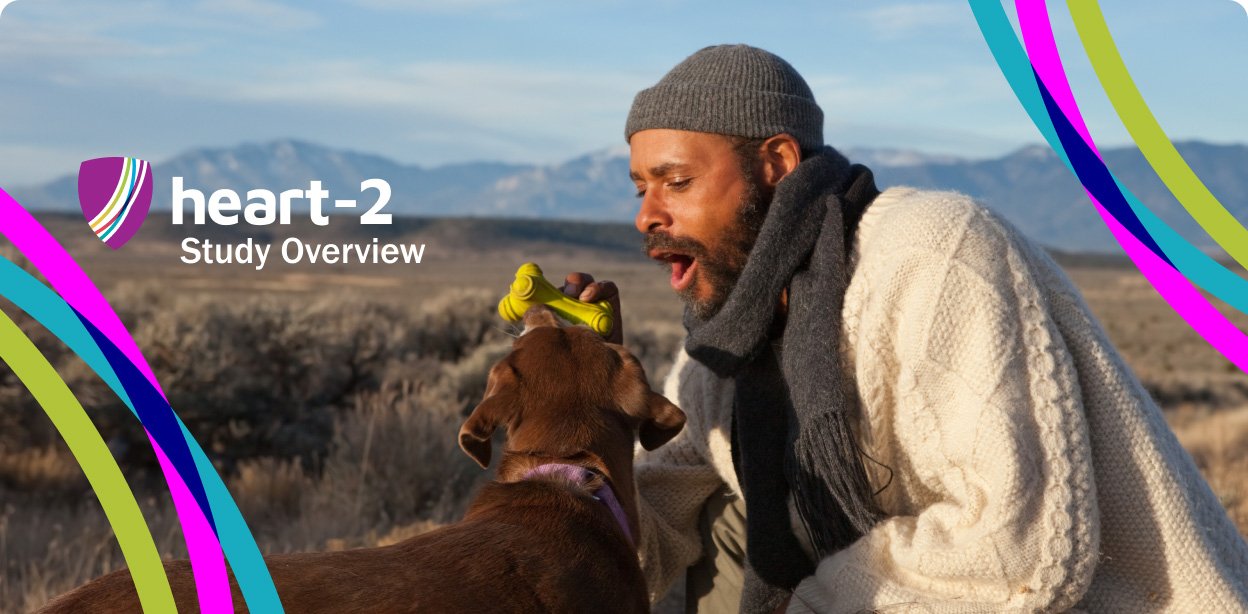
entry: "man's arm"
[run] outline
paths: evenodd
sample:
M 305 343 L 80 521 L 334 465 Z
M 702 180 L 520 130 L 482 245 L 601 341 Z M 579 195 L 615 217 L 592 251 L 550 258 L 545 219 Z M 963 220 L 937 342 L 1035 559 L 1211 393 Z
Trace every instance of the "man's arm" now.
M 891 515 L 848 548 L 820 562 L 815 575 L 801 582 L 792 599 L 789 612 L 856 612 L 862 610 L 945 612 L 996 611 L 1063 611 L 1075 605 L 1091 583 L 1098 547 L 1098 520 L 1091 468 L 1091 454 L 1075 368 L 1027 264 L 998 221 L 977 211 L 964 216 L 951 237 L 926 236 L 918 229 L 897 228 L 900 243 L 912 245 L 896 257 L 878 259 L 861 271 L 873 285 L 859 314 L 854 360 L 868 426 L 867 448 L 893 471 L 891 483 L 878 497 Z
M 678 355 L 666 382 L 664 394 L 685 410 L 688 420 L 683 431 L 668 443 L 648 453 L 639 447 L 635 466 L 640 522 L 639 555 L 652 603 L 657 602 L 684 570 L 702 557 L 703 547 L 698 523 L 700 514 L 709 496 L 723 487 L 723 481 L 695 445 L 695 438 L 706 436 L 705 422 L 706 416 L 696 404 L 701 399 L 697 377 L 690 374 L 697 368 L 682 350 Z

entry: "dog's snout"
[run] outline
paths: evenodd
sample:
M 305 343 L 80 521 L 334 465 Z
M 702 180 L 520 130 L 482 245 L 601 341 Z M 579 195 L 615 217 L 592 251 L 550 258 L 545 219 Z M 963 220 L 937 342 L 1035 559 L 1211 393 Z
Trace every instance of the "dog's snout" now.
M 529 308 L 525 313 L 523 317 L 523 322 L 525 326 L 524 333 L 528 332 L 534 328 L 545 326 L 559 327 L 560 323 L 554 312 L 549 306 L 543 305 L 536 305 Z

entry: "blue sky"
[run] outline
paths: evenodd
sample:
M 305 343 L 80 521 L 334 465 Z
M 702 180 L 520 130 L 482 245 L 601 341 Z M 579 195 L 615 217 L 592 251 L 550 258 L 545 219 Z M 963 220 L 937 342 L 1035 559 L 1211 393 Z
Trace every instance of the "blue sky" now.
M 976 157 L 995 156 L 1040 139 L 997 71 L 966 4 L 960 0 L 759 2 L 499 0 L 338 0 L 96 1 L 18 0 L 0 15 L 0 186 L 31 184 L 76 171 L 79 160 L 105 155 L 134 155 L 158 162 L 187 149 L 291 137 L 428 166 L 470 160 L 555 163 L 595 149 L 623 145 L 622 127 L 632 96 L 690 53 L 707 44 L 744 41 L 784 56 L 805 75 L 825 112 L 827 140 L 837 146 L 892 147 Z M 1101 7 L 1137 84 L 1171 137 L 1248 143 L 1248 78 L 1248 14 L 1231 0 L 1103 1 Z M 1091 71 L 1063 3 L 1052 2 L 1050 11 L 1075 90 L 1098 142 L 1113 145 L 1129 141 Z

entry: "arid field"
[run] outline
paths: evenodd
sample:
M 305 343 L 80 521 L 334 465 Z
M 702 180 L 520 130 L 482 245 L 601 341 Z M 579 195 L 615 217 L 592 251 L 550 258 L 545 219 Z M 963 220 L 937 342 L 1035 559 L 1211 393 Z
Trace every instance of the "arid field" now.
M 577 269 L 616 281 L 621 288 L 626 341 L 657 385 L 682 335 L 679 305 L 659 268 L 641 257 L 633 229 L 623 226 L 478 220 L 403 221 L 388 229 L 383 241 L 427 244 L 419 265 L 294 265 L 272 260 L 261 272 L 249 265 L 185 265 L 178 261 L 183 230 L 163 225 L 155 214 L 138 238 L 116 253 L 96 241 L 79 218 L 50 216 L 43 220 L 97 282 L 144 352 L 176 411 L 219 468 L 264 552 L 334 549 L 388 543 L 457 518 L 473 488 L 490 477 L 458 450 L 455 435 L 465 412 L 481 397 L 487 368 L 508 349 L 513 328 L 493 312 L 519 264 L 535 260 L 552 279 Z M 1248 535 L 1248 377 L 1215 352 L 1180 320 L 1130 265 L 1109 258 L 1062 258 L 1063 263 L 1123 355 L 1164 409 L 1171 424 L 1242 531 Z M 30 611 L 58 593 L 124 564 L 97 499 L 51 423 L 11 371 L 0 372 L 0 612 Z M 185 546 L 148 442 L 128 410 L 82 362 L 35 322 L 2 300 L 0 305 L 37 344 L 85 406 L 131 483 L 163 556 L 185 557 Z M 307 242 L 372 240 L 346 222 L 330 229 L 297 226 L 250 235 L 269 243 L 295 234 Z M 216 231 L 213 241 L 238 242 L 248 235 Z M 0 254 L 22 261 L 10 246 L 0 244 Z M 1248 330 L 1248 317 L 1235 320 Z

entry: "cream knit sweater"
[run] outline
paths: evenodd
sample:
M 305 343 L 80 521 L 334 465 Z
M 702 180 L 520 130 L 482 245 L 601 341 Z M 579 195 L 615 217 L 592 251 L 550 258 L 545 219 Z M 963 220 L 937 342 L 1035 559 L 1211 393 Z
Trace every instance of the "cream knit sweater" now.
M 860 438 L 868 454 L 893 470 L 870 469 L 886 519 L 850 547 L 826 559 L 797 587 L 789 612 L 973 612 L 1082 610 L 1092 612 L 1248 612 L 1248 547 L 1164 421 L 1159 409 L 1112 347 L 1071 282 L 1042 250 L 964 195 L 894 187 L 882 193 L 863 216 L 855 243 L 855 271 L 845 297 L 843 346 L 861 398 Z M 664 390 L 688 414 L 687 428 L 671 443 L 638 457 L 636 473 L 641 517 L 640 556 L 655 601 L 702 552 L 697 520 L 705 499 L 723 485 L 740 494 L 729 451 L 733 382 L 718 378 L 681 351 Z

